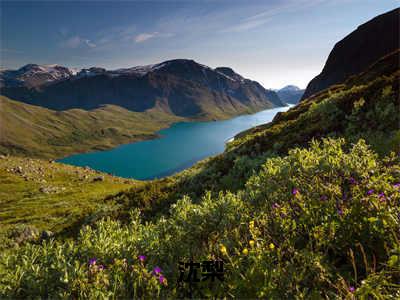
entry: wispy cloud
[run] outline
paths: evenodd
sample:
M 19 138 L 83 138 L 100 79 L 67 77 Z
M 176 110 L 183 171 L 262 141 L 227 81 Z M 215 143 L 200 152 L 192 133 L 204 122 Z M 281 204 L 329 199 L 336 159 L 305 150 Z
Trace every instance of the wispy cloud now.
M 158 32 L 154 32 L 152 33 L 141 33 L 137 35 L 134 37 L 134 41 L 137 43 L 141 43 L 146 41 L 155 37 L 159 34 Z
M 13 53 L 15 54 L 22 53 L 24 52 L 19 50 L 7 48 L 0 48 L 0 52 L 5 53 Z
M 269 21 L 269 19 L 262 19 L 258 20 L 256 19 L 254 20 L 250 20 L 241 22 L 240 24 L 225 28 L 219 31 L 220 33 L 233 32 L 241 32 L 245 31 L 261 26 Z
M 150 33 L 141 33 L 137 35 L 134 37 L 134 41 L 137 43 L 141 43 L 146 41 L 150 39 L 159 38 L 166 38 L 174 36 L 174 34 L 170 33 L 163 33 L 157 32 L 154 32 Z
M 96 46 L 96 44 L 89 39 L 83 38 L 79 36 L 75 35 L 77 36 L 72 36 L 61 42 L 61 46 L 66 48 L 70 48 L 73 49 L 82 47 L 91 48 L 95 48 Z
M 313 6 L 325 1 L 326 0 L 290 0 L 270 7 L 262 12 L 243 18 L 238 24 L 231 25 L 219 31 L 222 33 L 231 32 L 241 32 L 256 28 L 261 26 L 272 20 L 276 16 L 282 14 L 288 13 L 295 12 L 302 9 Z

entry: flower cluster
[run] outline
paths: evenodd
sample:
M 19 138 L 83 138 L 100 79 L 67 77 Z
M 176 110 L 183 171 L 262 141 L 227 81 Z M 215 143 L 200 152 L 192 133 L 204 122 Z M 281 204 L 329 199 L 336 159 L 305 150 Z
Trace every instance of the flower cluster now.
M 161 285 L 165 285 L 166 287 L 167 283 L 167 280 L 163 274 L 162 275 L 162 271 L 160 267 L 156 266 L 153 270 L 152 275 L 153 273 L 153 276 L 157 277 L 159 282 Z
M 103 271 L 105 268 L 105 266 L 101 264 L 97 264 L 97 259 L 95 258 L 91 258 L 89 261 L 88 266 L 89 264 L 89 272 L 91 273 L 95 273 L 99 271 Z

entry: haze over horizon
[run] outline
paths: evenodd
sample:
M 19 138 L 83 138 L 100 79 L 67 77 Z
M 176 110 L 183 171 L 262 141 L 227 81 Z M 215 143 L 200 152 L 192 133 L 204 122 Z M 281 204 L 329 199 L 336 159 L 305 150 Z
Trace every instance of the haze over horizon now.
M 94 66 L 116 69 L 156 63 L 177 58 L 191 59 L 211 67 L 228 66 L 245 77 L 259 81 L 265 88 L 280 88 L 290 83 L 304 88 L 311 79 L 320 72 L 334 44 L 363 23 L 374 17 L 397 7 L 400 2 L 391 0 L 383 1 L 339 0 L 334 2 L 322 0 L 297 1 L 289 0 L 261 1 L 254 1 L 249 4 L 243 1 L 202 1 L 188 3 L 179 1 L 139 2 L 65 2 L 61 1 L 53 2 L 14 2 L 4 1 L 0 3 L 1 17 L 0 67 L 15 69 L 29 63 L 62 65 L 72 68 L 86 68 Z

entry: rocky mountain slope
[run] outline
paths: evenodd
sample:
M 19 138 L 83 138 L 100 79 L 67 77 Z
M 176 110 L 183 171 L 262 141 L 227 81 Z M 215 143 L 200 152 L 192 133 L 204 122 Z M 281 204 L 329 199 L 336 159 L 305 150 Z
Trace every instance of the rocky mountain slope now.
M 0 70 L 0 88 L 7 87 L 15 87 L 24 86 L 28 88 L 31 88 L 46 84 L 48 84 L 52 82 L 69 78 L 73 75 L 73 71 L 65 67 L 57 65 L 45 65 L 29 64 L 24 66 L 17 70 Z
M 94 109 L 106 104 L 116 105 L 132 111 L 142 112 L 155 107 L 167 113 L 182 117 L 219 118 L 284 105 L 275 92 L 265 89 L 257 82 L 244 78 L 229 68 L 223 68 L 211 69 L 192 60 L 178 59 L 154 65 L 108 71 L 101 68 L 84 69 L 76 74 L 66 68 L 58 66 L 52 68 L 35 65 L 28 65 L 16 71 L 3 71 L 0 76 L 2 81 L 1 94 L 15 100 L 56 110 L 64 110 L 74 108 L 87 109 Z
M 342 83 L 350 76 L 362 72 L 372 64 L 382 57 L 398 49 L 400 44 L 400 36 L 399 32 L 400 24 L 400 8 L 393 10 L 378 16 L 367 22 L 361 25 L 354 31 L 336 44 L 331 52 L 321 73 L 312 80 L 308 85 L 301 99 L 304 99 L 332 85 Z
M 290 104 L 297 104 L 301 98 L 305 90 L 292 85 L 288 85 L 283 88 L 276 91 L 280 99 L 284 102 Z

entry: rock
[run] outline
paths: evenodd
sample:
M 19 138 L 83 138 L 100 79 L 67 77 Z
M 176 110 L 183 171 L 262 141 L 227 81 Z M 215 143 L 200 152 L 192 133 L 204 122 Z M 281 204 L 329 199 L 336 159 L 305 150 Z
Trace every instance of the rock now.
M 39 191 L 46 194 L 55 193 L 59 192 L 58 191 L 57 187 L 45 186 L 43 186 L 39 188 Z
M 5 159 L 8 158 L 4 155 L 0 155 L 0 159 Z
M 104 176 L 98 176 L 93 178 L 93 182 L 102 181 L 104 181 Z
M 49 189 L 46 187 L 40 187 L 39 190 L 41 193 L 45 193 L 46 194 L 50 193 Z
M 50 158 L 49 163 L 55 163 L 55 161 L 51 159 Z
M 37 239 L 39 234 L 39 230 L 36 228 L 32 226 L 27 226 L 20 230 L 15 231 L 12 235 L 14 238 L 16 243 L 20 244 L 28 241 L 32 241 Z

